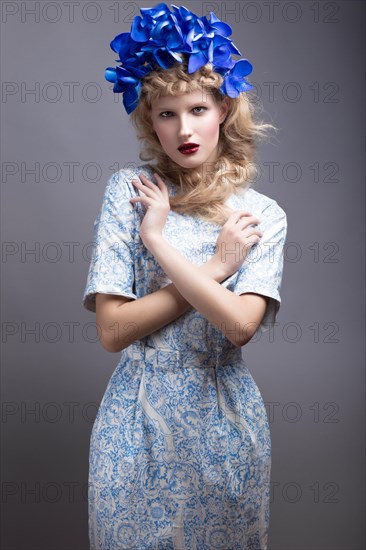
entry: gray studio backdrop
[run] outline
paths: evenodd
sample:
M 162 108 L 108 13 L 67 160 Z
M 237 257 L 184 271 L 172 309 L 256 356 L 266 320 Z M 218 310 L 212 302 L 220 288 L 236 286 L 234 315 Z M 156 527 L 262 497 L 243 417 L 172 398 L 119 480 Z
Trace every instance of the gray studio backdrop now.
M 88 269 L 94 219 L 100 207 L 107 179 L 119 168 L 140 164 L 134 130 L 111 84 L 104 80 L 104 68 L 115 65 L 116 56 L 108 46 L 117 33 L 127 32 L 140 7 L 151 7 L 158 2 L 79 1 L 75 2 L 53 1 L 2 2 L 2 101 L 2 344 L 3 356 L 2 377 L 2 549 L 7 550 L 87 550 L 87 486 L 89 439 L 96 410 L 120 355 L 106 352 L 97 341 L 94 315 L 82 308 L 81 300 Z M 363 320 L 364 212 L 364 2 L 353 1 L 298 1 L 288 2 L 183 2 L 201 16 L 212 11 L 233 27 L 233 41 L 255 67 L 250 79 L 264 108 L 262 119 L 280 128 L 276 138 L 259 146 L 257 190 L 275 199 L 289 215 L 281 307 L 274 332 L 261 334 L 241 350 L 266 402 L 271 428 L 273 453 L 270 546 L 271 550 L 359 550 L 365 548 L 363 527 L 364 445 L 364 324 Z

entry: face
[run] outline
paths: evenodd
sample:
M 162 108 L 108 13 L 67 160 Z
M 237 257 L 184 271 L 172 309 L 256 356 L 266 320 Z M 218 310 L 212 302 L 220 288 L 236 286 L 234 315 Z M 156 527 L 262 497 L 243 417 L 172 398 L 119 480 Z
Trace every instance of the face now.
M 225 101 L 220 105 L 216 102 L 212 95 L 199 90 L 178 96 L 165 96 L 153 101 L 151 115 L 153 127 L 164 151 L 174 162 L 185 168 L 198 168 L 205 163 L 215 162 L 217 155 L 217 149 L 220 123 L 224 121 L 228 107 Z M 179 147 L 187 143 L 199 146 L 181 151 Z

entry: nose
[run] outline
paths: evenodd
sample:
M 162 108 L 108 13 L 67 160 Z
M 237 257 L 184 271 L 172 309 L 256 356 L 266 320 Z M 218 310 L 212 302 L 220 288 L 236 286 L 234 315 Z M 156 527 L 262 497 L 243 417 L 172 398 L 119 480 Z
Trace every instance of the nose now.
M 179 126 L 178 135 L 179 139 L 184 140 L 185 140 L 191 136 L 192 136 L 193 132 L 192 128 L 187 116 L 181 116 L 179 119 Z

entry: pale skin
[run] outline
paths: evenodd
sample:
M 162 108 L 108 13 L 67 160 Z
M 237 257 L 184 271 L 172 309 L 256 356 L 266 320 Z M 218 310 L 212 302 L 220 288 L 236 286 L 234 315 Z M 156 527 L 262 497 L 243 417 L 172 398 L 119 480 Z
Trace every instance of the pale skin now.
M 141 173 L 140 180 L 132 180 L 136 188 L 145 194 L 130 199 L 131 205 L 139 201 L 145 205 L 146 211 L 140 227 L 140 237 L 144 245 L 153 255 L 168 277 L 173 282 L 159 290 L 135 300 L 127 297 L 103 294 L 96 294 L 96 319 L 99 330 L 99 338 L 102 345 L 108 352 L 119 352 L 135 341 L 155 332 L 175 320 L 192 307 L 218 328 L 234 345 L 240 347 L 246 345 L 256 332 L 264 315 L 268 298 L 254 293 L 237 295 L 220 284 L 239 269 L 252 246 L 260 240 L 262 234 L 255 226 L 261 221 L 247 211 L 234 211 L 223 226 L 217 240 L 215 254 L 205 263 L 200 266 L 194 265 L 164 239 L 163 230 L 170 208 L 168 190 L 162 178 L 155 173 L 156 185 Z M 190 141 L 199 143 L 198 139 L 187 139 L 194 135 L 194 118 L 182 103 L 183 107 L 171 124 L 179 124 L 178 136 L 184 136 L 183 142 Z M 240 243 L 241 254 L 222 254 L 222 250 L 235 250 L 235 244 Z
M 265 312 L 266 297 L 252 293 L 246 293 L 239 296 L 219 284 L 236 271 L 243 262 L 251 246 L 259 240 L 261 233 L 250 224 L 260 223 L 258 219 L 246 211 L 235 211 L 224 225 L 218 237 L 216 253 L 204 264 L 198 267 L 192 264 L 163 238 L 162 229 L 170 209 L 167 189 L 162 179 L 155 174 L 158 186 L 141 174 L 140 178 L 143 183 L 134 180 L 134 185 L 146 195 L 131 199 L 131 202 L 143 201 L 148 208 L 140 228 L 140 238 L 154 256 L 172 282 L 164 288 L 136 300 L 120 296 L 101 294 L 96 295 L 96 315 L 103 347 L 109 352 L 119 352 L 134 341 L 152 333 L 175 320 L 192 306 L 218 328 L 235 346 L 243 346 L 250 340 L 258 328 Z M 227 254 L 225 258 L 221 257 L 221 244 L 226 242 L 226 250 L 234 250 L 235 242 L 241 242 L 243 254 L 240 262 L 237 254 Z

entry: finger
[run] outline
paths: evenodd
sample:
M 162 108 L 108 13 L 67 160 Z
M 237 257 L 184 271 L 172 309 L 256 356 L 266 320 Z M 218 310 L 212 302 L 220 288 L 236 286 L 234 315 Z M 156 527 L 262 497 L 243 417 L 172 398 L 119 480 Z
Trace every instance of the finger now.
M 226 223 L 226 224 L 231 225 L 235 224 L 236 223 L 244 216 L 250 216 L 252 215 L 251 212 L 244 210 L 236 210 L 238 211 L 234 211 L 229 217 Z
M 253 246 L 254 244 L 258 244 L 260 240 L 260 237 L 256 235 L 252 235 L 254 236 L 249 237 L 246 242 L 245 247 L 245 248 L 249 248 Z
M 153 182 L 146 177 L 145 174 L 141 173 L 140 175 L 140 179 L 142 179 L 143 183 L 143 184 L 152 189 L 157 191 L 159 189 L 158 185 Z
M 157 183 L 155 183 L 151 181 L 143 174 L 141 174 L 143 177 L 146 186 L 153 190 L 159 197 L 164 196 L 168 196 L 168 193 L 166 189 L 166 194 L 164 193 L 165 189 L 165 185 L 161 178 L 160 179 L 160 183 L 157 179 Z M 154 174 L 155 177 L 158 174 Z
M 259 219 L 255 216 L 246 216 L 248 217 L 243 217 L 236 223 L 243 229 L 244 229 L 251 225 L 257 225 L 261 223 Z
M 156 180 L 159 187 L 162 191 L 165 196 L 165 197 L 169 197 L 167 186 L 158 173 L 154 172 L 154 176 Z
M 236 212 L 241 216 L 253 215 L 252 214 L 252 212 L 247 210 L 240 210 Z
M 256 228 L 251 227 L 244 230 L 243 229 L 243 234 L 244 232 L 246 236 L 250 237 L 254 236 L 258 236 L 260 239 L 263 235 L 263 234 L 260 230 Z
M 155 185 L 155 189 L 152 189 L 148 186 L 140 182 L 136 179 L 132 179 L 131 183 L 145 194 L 150 197 L 152 198 L 156 196 L 155 193 L 156 187 Z
M 158 184 L 163 184 L 163 186 L 165 186 L 165 182 L 162 179 L 160 175 L 156 172 L 153 173 L 155 174 L 153 174 L 155 178 L 156 179 Z
M 145 196 L 140 196 L 136 197 L 132 197 L 129 201 L 133 204 L 137 202 L 141 202 L 142 203 L 146 206 L 148 207 L 152 205 L 153 203 L 152 199 Z
M 250 240 L 254 238 L 258 240 L 262 239 L 262 233 L 256 228 L 249 227 L 251 228 L 243 229 L 239 238 L 241 243 L 246 243 Z

